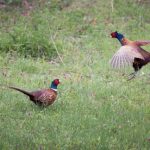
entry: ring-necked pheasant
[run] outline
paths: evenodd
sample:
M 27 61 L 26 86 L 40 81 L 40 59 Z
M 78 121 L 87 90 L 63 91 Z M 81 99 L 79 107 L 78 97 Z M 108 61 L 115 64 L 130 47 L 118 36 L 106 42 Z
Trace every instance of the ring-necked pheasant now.
M 119 33 L 116 31 L 111 33 L 112 38 L 117 38 L 121 44 L 122 46 L 113 56 L 111 60 L 111 64 L 113 68 L 121 68 L 126 66 L 127 65 L 132 65 L 134 69 L 134 72 L 130 74 L 129 80 L 135 77 L 138 71 L 145 65 L 150 62 L 150 53 L 141 48 L 141 46 L 144 46 L 150 44 L 150 41 L 131 41 L 126 38 L 125 38 L 123 34 Z
M 57 87 L 60 82 L 59 79 L 54 79 L 56 80 L 53 80 L 49 89 L 44 89 L 36 91 L 30 92 L 23 90 L 22 89 L 10 86 L 8 87 L 10 88 L 18 91 L 21 92 L 26 95 L 29 96 L 30 100 L 36 104 L 40 106 L 46 106 L 50 105 L 56 100 L 57 94 Z

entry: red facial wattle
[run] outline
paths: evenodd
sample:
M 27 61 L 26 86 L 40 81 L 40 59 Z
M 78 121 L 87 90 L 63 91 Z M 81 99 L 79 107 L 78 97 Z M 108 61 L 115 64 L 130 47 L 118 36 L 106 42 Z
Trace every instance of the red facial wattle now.
M 60 83 L 59 79 L 55 79 L 54 82 L 55 85 L 61 84 Z
M 116 38 L 117 35 L 116 32 L 112 32 L 111 35 L 112 38 Z

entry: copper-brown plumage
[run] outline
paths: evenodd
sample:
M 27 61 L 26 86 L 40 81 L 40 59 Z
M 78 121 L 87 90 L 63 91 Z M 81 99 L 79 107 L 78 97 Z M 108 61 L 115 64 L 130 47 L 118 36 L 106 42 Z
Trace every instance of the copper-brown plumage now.
M 24 94 L 28 96 L 31 101 L 40 106 L 46 106 L 50 105 L 56 100 L 57 94 L 57 86 L 60 82 L 59 83 L 59 79 L 55 79 L 51 84 L 51 87 L 48 89 L 44 89 L 36 91 L 30 92 L 26 91 L 22 89 L 10 86 L 9 88 L 16 90 L 23 93 Z
M 150 44 L 150 41 L 131 41 L 126 38 L 121 34 L 117 32 L 112 32 L 114 33 L 111 33 L 112 38 L 117 38 L 121 44 L 122 45 L 120 49 L 114 54 L 110 62 L 113 68 L 122 68 L 128 65 L 132 65 L 134 69 L 134 70 L 136 72 L 132 73 L 132 78 L 136 76 L 135 75 L 137 72 L 139 70 L 145 65 L 150 62 L 150 53 L 144 50 L 144 49 L 140 47 L 143 46 Z

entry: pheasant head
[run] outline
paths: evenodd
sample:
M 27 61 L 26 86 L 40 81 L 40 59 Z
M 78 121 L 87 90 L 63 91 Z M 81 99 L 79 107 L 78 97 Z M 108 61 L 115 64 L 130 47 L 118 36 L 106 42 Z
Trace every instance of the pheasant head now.
M 52 81 L 50 86 L 50 90 L 51 89 L 55 91 L 57 91 L 57 87 L 60 83 L 59 79 L 56 79 Z
M 120 41 L 121 45 L 123 45 L 122 40 L 124 39 L 124 35 L 120 33 L 119 34 L 116 30 L 116 32 L 112 32 L 111 35 L 112 38 L 116 38 Z

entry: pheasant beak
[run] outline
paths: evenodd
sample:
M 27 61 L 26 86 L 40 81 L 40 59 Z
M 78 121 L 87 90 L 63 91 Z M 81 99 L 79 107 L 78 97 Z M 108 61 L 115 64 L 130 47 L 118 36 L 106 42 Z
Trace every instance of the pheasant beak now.
M 60 79 L 57 84 L 61 84 Z

